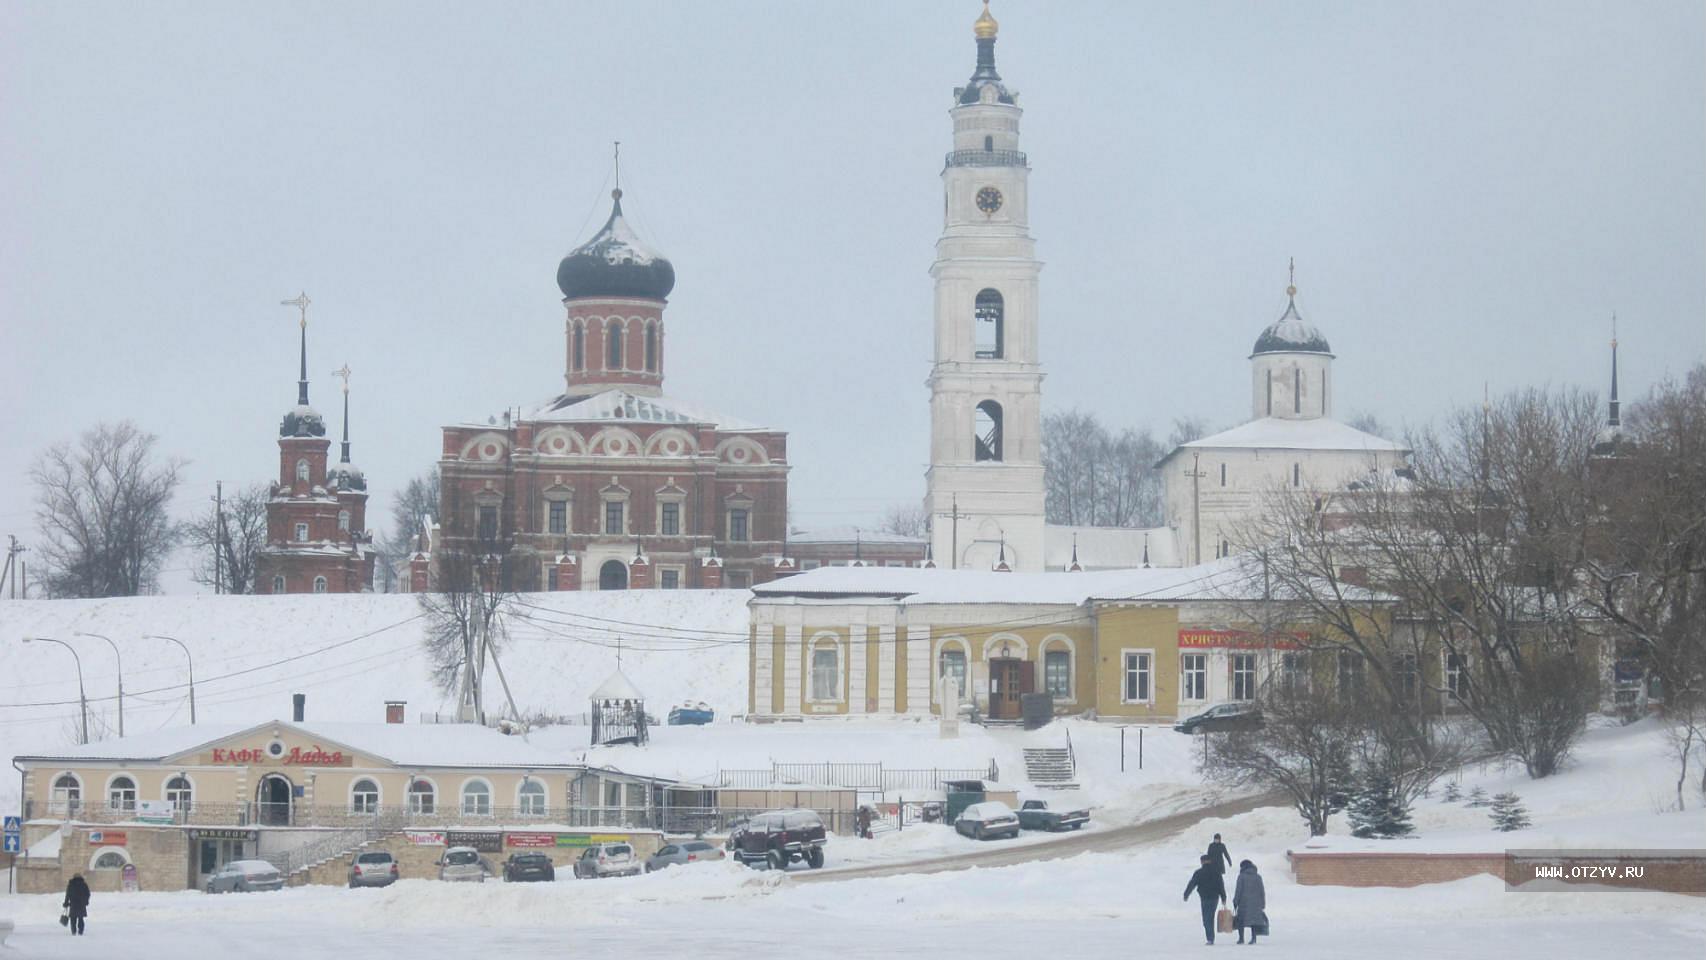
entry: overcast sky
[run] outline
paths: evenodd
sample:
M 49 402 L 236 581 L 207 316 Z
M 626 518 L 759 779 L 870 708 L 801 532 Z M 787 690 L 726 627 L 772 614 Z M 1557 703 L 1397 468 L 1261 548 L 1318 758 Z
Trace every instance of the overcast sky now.
M 923 497 L 934 255 L 951 90 L 973 71 L 975 2 L 417 3 L 4 3 L 0 13 L 0 531 L 34 539 L 27 466 L 45 446 L 101 420 L 131 417 L 192 463 L 176 509 L 187 513 L 214 490 L 273 477 L 278 419 L 296 397 L 296 313 L 278 301 L 309 292 L 312 397 L 336 430 L 333 368 L 352 367 L 355 457 L 371 478 L 370 526 L 387 526 L 391 492 L 437 459 L 440 425 L 551 397 L 562 389 L 563 318 L 555 266 L 607 213 L 612 140 L 622 140 L 624 205 L 643 237 L 675 262 L 666 391 L 730 415 L 787 429 L 796 524 L 873 523 L 886 505 Z M 1286 258 L 1296 256 L 1300 310 L 1335 347 L 1337 412 L 1417 424 L 1493 391 L 1542 382 L 1605 389 L 1610 314 L 1619 314 L 1626 398 L 1706 355 L 1706 5 L 1675 2 L 996 2 L 999 72 L 1020 94 L 1040 257 L 1045 410 L 1094 409 L 1110 426 L 1149 425 L 1162 435 L 1179 415 L 1231 426 L 1249 415 L 1247 354 L 1257 333 L 1283 310 Z

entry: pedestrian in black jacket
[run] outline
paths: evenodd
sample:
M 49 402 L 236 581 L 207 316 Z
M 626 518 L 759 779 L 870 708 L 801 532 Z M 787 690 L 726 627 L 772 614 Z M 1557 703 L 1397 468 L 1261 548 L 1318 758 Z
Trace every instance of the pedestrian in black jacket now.
M 1217 872 L 1224 874 L 1225 868 L 1231 865 L 1232 861 L 1220 834 L 1216 833 L 1211 843 L 1207 849 L 1206 855 L 1213 861 L 1213 865 Z
M 1215 936 L 1215 916 L 1217 905 L 1225 903 L 1226 895 L 1222 874 L 1205 854 L 1200 858 L 1201 866 L 1193 873 L 1185 890 L 1183 899 L 1188 901 L 1194 888 L 1200 899 L 1201 914 L 1207 945 L 1213 945 Z
M 69 921 L 67 925 L 73 935 L 83 935 L 87 908 L 92 894 L 87 883 L 80 873 L 74 875 L 68 883 L 63 905 L 68 911 Z
M 1235 914 L 1234 922 L 1239 934 L 1239 943 L 1244 943 L 1245 928 L 1249 927 L 1250 935 L 1249 944 L 1256 944 L 1257 936 L 1268 932 L 1268 920 L 1265 913 L 1265 885 L 1252 860 L 1242 860 L 1232 902 Z

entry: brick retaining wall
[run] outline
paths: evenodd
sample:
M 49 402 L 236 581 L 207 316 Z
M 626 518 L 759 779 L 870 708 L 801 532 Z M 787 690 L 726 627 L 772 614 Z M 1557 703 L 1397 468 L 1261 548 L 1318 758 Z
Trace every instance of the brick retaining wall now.
M 1479 874 L 1503 877 L 1504 853 L 1299 852 L 1287 851 L 1287 858 L 1297 882 L 1302 885 L 1379 886 L 1407 887 L 1430 883 L 1448 882 Z

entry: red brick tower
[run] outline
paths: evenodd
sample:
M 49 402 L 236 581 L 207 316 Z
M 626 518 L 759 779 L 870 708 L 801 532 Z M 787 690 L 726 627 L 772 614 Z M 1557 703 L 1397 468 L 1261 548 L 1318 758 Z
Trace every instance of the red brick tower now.
M 616 387 L 641 396 L 660 396 L 663 378 L 663 308 L 676 279 L 671 261 L 643 244 L 625 220 L 621 207 L 622 190 L 612 190 L 613 207 L 605 226 L 589 241 L 561 260 L 557 279 L 566 309 L 566 387 L 569 394 L 585 395 Z

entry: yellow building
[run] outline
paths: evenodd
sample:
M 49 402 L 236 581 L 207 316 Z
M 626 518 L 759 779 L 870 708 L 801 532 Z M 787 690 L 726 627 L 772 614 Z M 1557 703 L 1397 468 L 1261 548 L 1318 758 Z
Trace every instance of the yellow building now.
M 1019 719 L 1025 694 L 1048 693 L 1055 713 L 1167 722 L 1219 702 L 1250 699 L 1276 670 L 1306 670 L 1298 644 L 1284 631 L 1254 628 L 1274 621 L 1276 605 L 1264 599 L 1261 577 L 1245 560 L 1231 559 L 1195 567 L 1059 573 L 1022 573 L 903 568 L 824 568 L 761 585 L 750 603 L 749 711 L 756 716 L 939 714 L 943 677 L 953 677 L 961 704 L 970 701 L 988 719 Z

